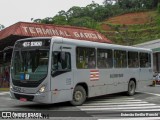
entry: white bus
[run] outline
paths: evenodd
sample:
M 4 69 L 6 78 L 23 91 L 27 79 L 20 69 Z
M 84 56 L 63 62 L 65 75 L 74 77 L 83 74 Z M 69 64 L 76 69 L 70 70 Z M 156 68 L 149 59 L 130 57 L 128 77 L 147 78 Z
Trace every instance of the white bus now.
M 10 94 L 12 98 L 25 101 L 31 101 L 43 103 L 57 103 L 66 101 L 70 101 L 74 105 L 81 105 L 85 102 L 86 98 L 114 93 L 122 92 L 126 92 L 130 96 L 135 94 L 135 90 L 140 88 L 144 86 L 152 84 L 153 71 L 152 56 L 152 51 L 148 49 L 145 49 L 128 46 L 124 46 L 104 43 L 93 42 L 81 40 L 76 40 L 67 38 L 57 37 L 44 37 L 42 38 L 30 38 L 19 40 L 15 43 L 13 52 L 12 57 L 11 67 Z

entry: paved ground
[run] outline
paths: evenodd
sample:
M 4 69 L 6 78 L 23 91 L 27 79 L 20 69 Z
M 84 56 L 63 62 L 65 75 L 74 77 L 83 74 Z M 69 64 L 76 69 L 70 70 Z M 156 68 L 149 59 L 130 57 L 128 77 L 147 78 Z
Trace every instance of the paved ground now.
M 30 111 L 41 112 L 47 114 L 48 114 L 53 117 L 57 117 L 55 119 L 85 119 L 91 120 L 93 119 L 97 120 L 98 119 L 111 119 L 129 118 L 125 116 L 128 115 L 133 116 L 132 114 L 136 115 L 137 116 L 142 115 L 141 120 L 153 119 L 151 117 L 155 117 L 158 113 L 158 116 L 160 116 L 160 86 L 155 86 L 157 87 L 146 87 L 139 91 L 133 96 L 128 96 L 124 93 L 108 95 L 89 99 L 81 106 L 76 106 L 78 107 L 71 106 L 68 102 L 55 104 L 51 104 L 49 105 L 36 103 L 28 102 L 23 102 L 16 100 L 12 100 L 9 96 L 9 92 L 0 92 L 0 111 L 17 111 L 21 112 L 23 111 L 32 112 Z M 150 117 L 145 117 L 143 115 L 145 114 L 149 113 Z M 135 118 L 136 117 L 130 117 L 131 120 Z M 155 119 L 160 119 L 156 117 Z

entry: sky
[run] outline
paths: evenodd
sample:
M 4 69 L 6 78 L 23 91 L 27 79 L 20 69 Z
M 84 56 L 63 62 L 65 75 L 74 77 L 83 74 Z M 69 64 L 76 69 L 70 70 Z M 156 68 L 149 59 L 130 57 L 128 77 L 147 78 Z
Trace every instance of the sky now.
M 5 26 L 6 27 L 7 27 L 15 23 L 20 21 L 27 22 L 31 22 L 31 18 L 38 19 L 38 18 L 42 19 L 46 17 L 52 17 L 56 15 L 60 10 L 64 10 L 66 11 L 73 6 L 77 6 L 84 7 L 89 4 L 92 3 L 93 0 L 0 0 L 0 24 Z M 93 1 L 101 5 L 102 4 L 104 0 L 95 0 Z

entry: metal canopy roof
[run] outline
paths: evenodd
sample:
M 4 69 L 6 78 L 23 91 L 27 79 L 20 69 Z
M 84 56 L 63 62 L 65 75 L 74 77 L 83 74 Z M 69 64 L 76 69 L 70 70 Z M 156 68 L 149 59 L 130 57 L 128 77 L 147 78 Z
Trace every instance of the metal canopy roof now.
M 14 42 L 19 39 L 29 37 L 45 37 L 56 36 L 60 36 L 62 37 L 76 39 L 81 40 L 85 40 L 97 42 L 108 43 L 113 43 L 103 35 L 95 30 L 90 29 L 82 27 L 64 26 L 55 25 L 49 24 L 29 23 L 25 22 L 19 22 L 15 24 L 6 28 L 1 31 L 0 32 L 0 50 L 5 49 L 3 48 L 9 46 L 14 45 Z

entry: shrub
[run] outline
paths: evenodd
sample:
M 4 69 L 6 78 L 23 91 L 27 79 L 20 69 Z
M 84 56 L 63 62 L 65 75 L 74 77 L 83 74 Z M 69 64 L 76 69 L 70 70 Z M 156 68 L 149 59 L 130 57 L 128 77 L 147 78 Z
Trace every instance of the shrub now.
M 160 4 L 159 2 L 158 6 L 157 10 L 158 8 L 158 13 L 160 13 Z

